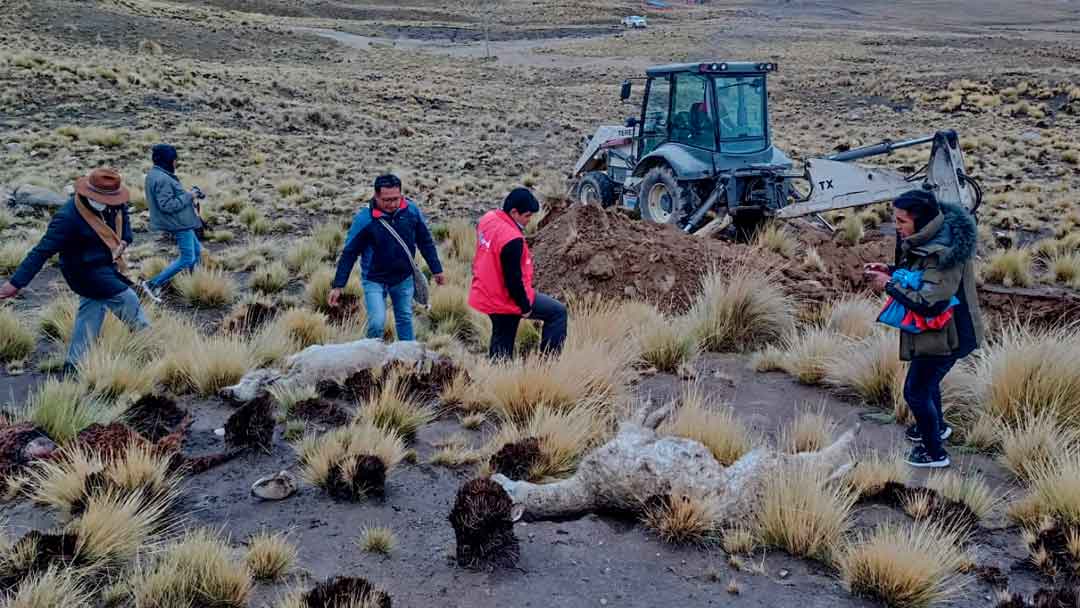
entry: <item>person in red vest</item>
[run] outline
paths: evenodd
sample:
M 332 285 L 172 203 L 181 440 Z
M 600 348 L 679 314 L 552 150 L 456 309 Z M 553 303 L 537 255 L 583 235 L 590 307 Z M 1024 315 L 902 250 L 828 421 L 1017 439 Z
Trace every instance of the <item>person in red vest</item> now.
M 469 297 L 470 307 L 491 317 L 492 329 L 489 356 L 492 360 L 512 358 L 518 326 L 522 318 L 539 320 L 543 323 L 540 351 L 546 354 L 560 353 L 567 334 L 567 310 L 565 305 L 550 297 L 535 291 L 532 284 L 534 267 L 529 250 L 524 238 L 524 227 L 540 208 L 539 202 L 527 188 L 515 188 L 505 199 L 502 209 L 489 211 L 480 219 L 477 231 L 477 247 L 473 263 L 473 277 Z

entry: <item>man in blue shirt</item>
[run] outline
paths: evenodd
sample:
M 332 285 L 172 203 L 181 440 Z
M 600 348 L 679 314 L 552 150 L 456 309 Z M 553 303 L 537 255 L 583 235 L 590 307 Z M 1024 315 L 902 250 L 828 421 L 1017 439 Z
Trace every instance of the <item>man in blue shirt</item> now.
M 445 281 L 436 246 L 422 213 L 414 202 L 402 196 L 400 179 L 393 175 L 381 175 L 374 182 L 375 195 L 369 205 L 358 212 L 349 231 L 344 249 L 338 262 L 336 274 L 328 300 L 330 306 L 336 307 L 357 259 L 361 258 L 361 274 L 367 318 L 367 338 L 383 338 L 386 319 L 386 296 L 392 300 L 397 339 L 408 341 L 414 340 L 412 299 L 414 291 L 412 258 L 418 247 L 432 272 L 436 283 L 441 286 Z M 390 229 L 397 233 L 405 246 L 395 238 Z

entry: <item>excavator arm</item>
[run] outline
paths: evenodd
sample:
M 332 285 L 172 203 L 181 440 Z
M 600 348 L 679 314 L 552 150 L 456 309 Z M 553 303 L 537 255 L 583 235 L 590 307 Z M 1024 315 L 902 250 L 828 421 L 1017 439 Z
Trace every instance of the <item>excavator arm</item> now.
M 809 194 L 775 211 L 777 218 L 791 218 L 894 200 L 903 192 L 920 187 L 928 188 L 942 201 L 961 205 L 974 213 L 981 202 L 981 191 L 977 183 L 966 174 L 963 156 L 956 131 L 939 131 L 932 136 L 898 142 L 886 141 L 875 145 L 854 149 L 825 158 L 808 160 L 805 164 L 803 175 L 789 177 L 809 181 Z M 896 150 L 932 142 L 930 158 L 924 170 L 909 176 L 888 168 L 857 164 L 850 161 L 891 153 Z

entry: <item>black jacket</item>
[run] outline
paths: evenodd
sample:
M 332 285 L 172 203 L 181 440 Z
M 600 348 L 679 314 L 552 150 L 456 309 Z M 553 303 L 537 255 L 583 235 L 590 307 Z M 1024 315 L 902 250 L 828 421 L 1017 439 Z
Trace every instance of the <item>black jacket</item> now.
M 113 262 L 113 255 L 90 225 L 78 214 L 73 197 L 54 214 L 44 235 L 39 242 L 27 255 L 9 282 L 18 289 L 26 287 L 51 257 L 58 253 L 63 276 L 70 287 L 77 295 L 92 299 L 106 299 L 119 294 L 130 286 L 130 282 L 117 271 Z M 108 207 L 100 214 L 107 225 L 115 226 L 115 213 L 122 213 L 124 226 L 121 238 L 129 244 L 133 242 L 128 206 Z
M 372 203 L 358 212 L 355 217 L 337 266 L 333 287 L 343 289 L 358 257 L 361 258 L 361 272 L 363 280 L 388 285 L 395 285 L 413 276 L 411 258 L 418 247 L 433 274 L 442 274 L 442 269 L 435 243 L 420 209 L 411 201 L 406 200 L 398 210 L 389 215 L 379 212 Z M 380 218 L 388 222 L 402 239 L 411 252 L 407 255 L 399 243 L 380 222 Z

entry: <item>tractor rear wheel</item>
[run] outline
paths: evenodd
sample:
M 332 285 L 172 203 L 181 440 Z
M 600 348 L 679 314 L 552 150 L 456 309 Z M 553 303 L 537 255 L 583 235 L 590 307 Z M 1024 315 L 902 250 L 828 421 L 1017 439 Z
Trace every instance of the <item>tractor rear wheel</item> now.
M 668 166 L 660 166 L 647 171 L 639 187 L 638 206 L 642 219 L 655 223 L 664 224 L 680 225 L 698 204 L 698 196 L 691 185 L 677 180 L 673 171 Z
M 576 198 L 579 203 L 589 205 L 594 205 L 606 208 L 612 206 L 616 201 L 615 185 L 605 172 L 593 171 L 584 175 L 580 180 L 576 189 Z

